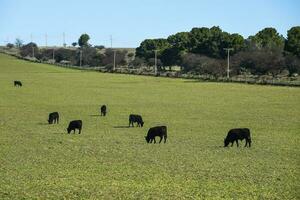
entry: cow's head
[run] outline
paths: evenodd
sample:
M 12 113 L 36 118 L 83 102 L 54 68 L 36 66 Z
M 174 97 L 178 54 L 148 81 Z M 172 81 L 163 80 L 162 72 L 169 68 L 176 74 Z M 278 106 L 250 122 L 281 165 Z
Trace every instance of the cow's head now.
M 224 140 L 224 147 L 227 147 L 229 145 L 229 141 L 226 137 Z
M 145 136 L 145 139 L 148 144 L 150 140 L 151 139 L 147 136 Z
M 69 134 L 71 131 L 71 130 L 68 126 L 67 131 Z
M 142 120 L 141 125 L 142 128 L 144 124 L 144 123 Z
M 52 121 L 49 119 L 47 120 L 49 124 L 52 124 Z

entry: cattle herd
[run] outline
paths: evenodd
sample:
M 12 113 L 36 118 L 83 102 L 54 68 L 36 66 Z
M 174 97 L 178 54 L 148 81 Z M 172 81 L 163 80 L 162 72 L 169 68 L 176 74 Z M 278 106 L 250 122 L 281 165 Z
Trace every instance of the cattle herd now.
M 224 141 L 224 147 L 228 147 L 228 146 L 230 142 L 232 147 L 235 141 L 237 145 L 238 148 L 239 146 L 238 140 L 242 140 L 241 141 L 245 139 L 246 143 L 245 142 L 245 147 L 251 147 L 251 139 L 250 130 L 247 128 L 236 128 L 229 130 L 229 131 Z M 164 139 L 164 143 L 166 143 L 167 137 L 167 127 L 165 126 L 157 126 L 149 129 L 147 134 L 145 137 L 146 142 L 148 143 L 152 143 L 152 142 L 156 143 L 155 137 L 159 137 L 160 139 L 159 143 L 161 143 L 162 139 Z M 138 128 L 139 127 L 143 127 L 144 123 L 144 122 L 141 115 L 131 114 L 129 116 L 129 123 L 128 127 L 134 127 L 134 123 L 136 123 Z M 80 135 L 81 134 L 82 126 L 82 120 L 74 120 L 70 122 L 67 128 L 67 131 L 70 135 L 71 131 L 75 134 L 75 130 L 78 129 Z M 59 122 L 59 113 L 57 112 L 53 112 L 49 114 L 48 120 L 47 120 L 49 124 L 58 124 Z M 103 104 L 100 108 L 100 115 L 102 116 L 106 116 L 107 112 L 107 106 Z M 17 87 L 22 87 L 22 82 L 20 81 L 14 81 L 14 86 Z

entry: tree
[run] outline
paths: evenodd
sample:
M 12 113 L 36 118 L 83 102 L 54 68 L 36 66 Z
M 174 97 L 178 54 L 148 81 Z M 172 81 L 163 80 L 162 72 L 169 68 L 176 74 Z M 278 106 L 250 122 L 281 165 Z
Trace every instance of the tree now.
M 55 50 L 55 62 L 68 61 L 73 65 L 77 64 L 77 60 L 76 51 L 71 49 L 62 48 L 58 48 L 60 49 Z M 48 53 L 50 53 L 49 51 Z
M 294 55 L 288 55 L 286 56 L 285 57 L 285 63 L 287 70 L 291 73 L 289 74 L 298 73 L 299 75 L 300 71 L 300 58 Z
M 285 45 L 285 50 L 292 53 L 300 58 L 300 26 L 295 26 L 297 27 L 292 27 L 287 33 L 287 39 Z
M 15 45 L 18 49 L 19 48 L 23 46 L 23 41 L 21 39 L 17 38 L 16 37 Z
M 86 34 L 82 34 L 79 39 L 78 41 L 78 45 L 81 47 L 86 46 L 88 46 L 88 42 L 90 38 L 88 34 L 84 33 Z
M 193 28 L 190 33 L 190 51 L 188 52 L 209 56 L 207 57 L 220 58 L 224 58 L 228 55 L 224 51 L 223 49 L 228 47 L 236 49 L 231 53 L 233 54 L 244 49 L 245 45 L 244 39 L 241 35 L 237 34 L 230 34 L 226 32 L 223 32 L 219 27 L 215 26 L 211 28 L 210 29 L 205 27 L 199 28 Z
M 189 51 L 190 47 L 190 33 L 188 32 L 180 32 L 170 36 L 167 39 L 167 40 L 172 47 L 173 48 L 175 48 L 181 51 Z
M 77 45 L 77 42 L 73 42 L 72 45 L 74 47 L 78 46 Z
M 158 58 L 163 51 L 171 46 L 167 40 L 168 39 L 147 39 L 143 41 L 137 49 L 136 47 L 136 56 L 139 57 L 143 58 L 147 60 L 151 58 L 154 58 L 154 50 L 158 50 Z
M 182 61 L 182 65 L 184 69 L 185 72 L 194 72 L 207 75 L 207 74 L 212 75 L 216 77 L 223 76 L 225 73 L 224 60 L 217 59 L 213 58 L 209 58 L 209 57 L 197 54 L 190 53 L 183 55 Z
M 256 48 L 261 49 L 261 48 L 276 49 L 283 49 L 284 45 L 284 38 L 281 34 L 280 36 L 279 34 L 275 28 L 264 28 L 264 29 L 260 31 L 254 36 L 250 36 L 248 39 L 256 44 Z
M 161 54 L 160 58 L 164 66 L 166 66 L 179 65 L 181 62 L 181 58 L 185 51 L 181 50 L 180 49 L 175 47 L 170 47 L 172 48 L 165 49 Z
M 262 49 L 253 51 L 246 51 L 240 52 L 233 56 L 232 59 L 232 64 L 235 69 L 237 69 L 237 71 L 242 71 L 239 69 L 245 69 L 253 74 L 263 75 L 264 74 L 269 73 L 276 74 L 280 73 L 280 71 L 284 69 L 285 63 L 283 55 L 281 50 L 277 49 L 277 51 L 273 50 L 274 51 L 270 51 L 267 47 Z
M 100 50 L 105 48 L 105 46 L 103 45 L 96 45 L 93 47 Z
M 114 50 L 112 49 L 106 49 L 105 53 L 101 55 L 102 65 L 108 65 L 113 64 L 114 58 Z M 126 50 L 117 50 L 115 59 L 116 65 L 125 65 L 127 64 L 126 60 L 126 56 L 127 52 Z
M 141 67 L 147 65 L 145 63 L 147 62 L 142 58 L 138 57 L 134 57 L 136 58 L 132 61 L 131 61 L 129 65 L 135 67 Z
M 9 48 L 13 48 L 14 46 L 15 45 L 11 43 L 7 43 L 6 47 Z
M 80 51 L 82 51 L 82 65 L 89 66 L 99 66 L 101 63 L 101 59 L 100 54 L 98 54 L 96 49 L 92 47 L 88 46 L 84 46 L 84 47 L 77 51 L 77 63 L 79 66 L 80 60 L 79 61 L 80 55 Z
M 35 57 L 37 56 L 39 51 L 38 46 L 34 43 L 30 42 L 32 43 L 28 43 L 28 44 L 21 47 L 20 52 L 21 56 L 26 57 L 26 56 Z

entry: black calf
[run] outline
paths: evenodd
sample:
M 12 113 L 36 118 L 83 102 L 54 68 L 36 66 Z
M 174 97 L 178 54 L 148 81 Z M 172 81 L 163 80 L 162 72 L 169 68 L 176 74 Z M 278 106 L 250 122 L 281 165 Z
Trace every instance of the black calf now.
M 144 123 L 142 117 L 140 115 L 130 114 L 129 117 L 129 128 L 130 126 L 134 127 L 134 123 L 137 123 L 137 126 L 143 127 Z
M 70 122 L 68 127 L 67 130 L 69 134 L 73 129 L 74 132 L 72 133 L 75 133 L 75 129 L 78 129 L 79 130 L 79 134 L 81 133 L 82 125 L 82 120 L 75 120 Z
M 106 105 L 102 105 L 100 109 L 101 115 L 102 116 L 106 116 L 107 110 L 107 109 Z
M 48 123 L 50 124 L 57 123 L 58 125 L 59 121 L 59 113 L 58 112 L 54 112 L 49 114 Z
M 158 127 L 153 127 L 149 129 L 147 136 L 145 138 L 147 142 L 148 143 L 152 143 L 153 140 L 155 144 L 156 142 L 155 138 L 156 136 L 160 137 L 160 139 L 159 143 L 161 143 L 161 142 L 164 137 L 164 143 L 166 143 L 167 137 L 167 127 L 165 126 L 156 126 Z
M 22 85 L 21 81 L 14 81 L 14 86 L 17 87 L 15 86 L 22 87 Z
M 250 130 L 247 128 L 235 128 L 237 129 L 232 129 L 228 132 L 227 136 L 224 140 L 224 147 L 227 147 L 230 142 L 232 147 L 234 142 L 236 142 L 238 148 L 238 145 L 239 147 L 238 140 L 242 140 L 245 139 L 246 141 L 245 147 L 247 147 L 247 144 L 250 148 L 251 146 L 251 141 Z

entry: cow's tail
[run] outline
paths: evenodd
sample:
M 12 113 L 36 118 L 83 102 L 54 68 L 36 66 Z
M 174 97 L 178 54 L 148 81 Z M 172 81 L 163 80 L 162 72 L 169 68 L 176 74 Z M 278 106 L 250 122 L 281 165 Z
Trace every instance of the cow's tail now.
M 164 130 L 165 134 L 164 135 L 164 143 L 166 143 L 167 137 L 167 127 L 165 125 Z
M 251 134 L 249 129 L 247 128 L 248 137 L 247 138 L 248 142 L 248 146 L 251 147 L 251 142 L 252 142 L 251 138 Z

